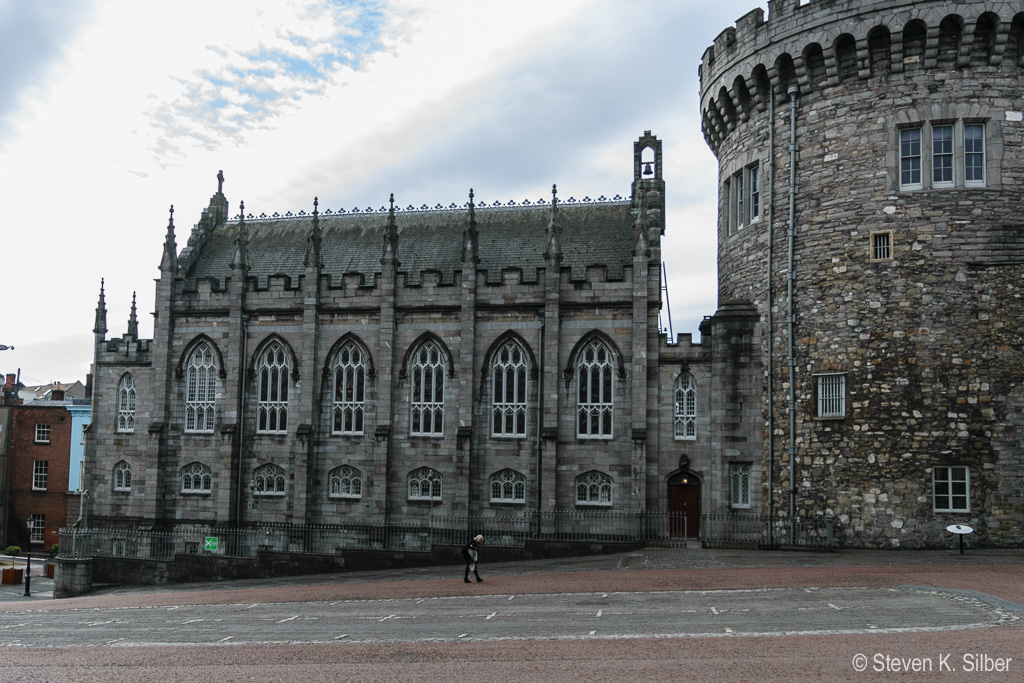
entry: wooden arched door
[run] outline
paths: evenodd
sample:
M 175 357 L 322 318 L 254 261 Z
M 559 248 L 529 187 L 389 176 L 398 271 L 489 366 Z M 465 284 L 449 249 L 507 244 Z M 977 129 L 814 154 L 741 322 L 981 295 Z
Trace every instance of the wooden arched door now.
M 674 537 L 699 538 L 700 530 L 700 479 L 690 472 L 682 472 L 670 478 L 668 483 L 670 526 L 670 534 Z

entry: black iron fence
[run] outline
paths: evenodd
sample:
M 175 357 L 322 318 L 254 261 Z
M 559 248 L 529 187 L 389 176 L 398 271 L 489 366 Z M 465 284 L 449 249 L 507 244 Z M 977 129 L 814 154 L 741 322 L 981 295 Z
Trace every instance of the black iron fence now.
M 702 515 L 696 520 L 683 515 L 650 512 L 574 511 L 524 512 L 518 514 L 461 516 L 437 515 L 401 522 L 364 522 L 336 525 L 298 525 L 264 524 L 255 526 L 179 525 L 169 530 L 99 528 L 90 529 L 70 528 L 60 530 L 59 557 L 69 559 L 99 556 L 173 561 L 176 555 L 220 555 L 228 557 L 256 557 L 259 552 L 298 554 L 336 555 L 348 549 L 416 552 L 430 552 L 438 545 L 463 545 L 472 535 L 483 534 L 489 547 L 523 548 L 530 541 L 610 543 L 636 543 L 660 547 L 775 548 L 829 549 L 834 547 L 833 517 L 795 519 L 749 515 Z

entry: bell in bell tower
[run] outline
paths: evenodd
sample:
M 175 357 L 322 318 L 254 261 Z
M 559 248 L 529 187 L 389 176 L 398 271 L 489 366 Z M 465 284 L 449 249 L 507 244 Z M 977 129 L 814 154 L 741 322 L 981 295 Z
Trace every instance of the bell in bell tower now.
M 663 219 L 659 221 L 660 233 L 664 235 L 664 191 L 662 147 L 662 142 L 648 130 L 634 144 L 634 179 L 632 185 L 632 200 L 634 208 L 640 208 L 641 194 L 646 193 L 647 209 L 655 211 L 653 215 Z

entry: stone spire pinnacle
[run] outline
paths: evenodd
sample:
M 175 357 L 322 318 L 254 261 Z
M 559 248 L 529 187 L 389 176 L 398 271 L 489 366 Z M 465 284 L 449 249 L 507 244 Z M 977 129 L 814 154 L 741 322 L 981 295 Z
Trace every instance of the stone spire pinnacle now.
M 240 210 L 239 223 L 236 240 L 236 249 L 234 257 L 232 261 L 232 268 L 240 267 L 244 269 L 247 265 L 247 229 L 245 221 L 244 200 L 239 205 Z
M 314 198 L 313 220 L 312 227 L 307 239 L 307 248 L 304 259 L 304 264 L 307 268 L 311 266 L 320 267 L 322 263 L 321 254 L 322 238 L 322 234 L 320 226 L 318 208 L 318 197 Z
M 133 292 L 132 304 L 128 324 L 128 329 L 127 334 L 133 338 L 138 338 L 138 326 L 136 302 L 136 292 Z
M 390 206 L 388 214 L 388 222 L 385 230 L 383 252 L 382 251 L 381 263 L 392 262 L 397 266 L 400 264 L 399 257 L 398 233 L 395 216 L 394 203 L 394 193 L 390 194 Z
M 464 243 L 461 261 L 475 264 L 479 262 L 479 249 L 477 223 L 475 217 L 474 193 L 471 187 L 469 192 L 468 215 L 468 226 L 466 231 L 464 231 Z
M 105 281 L 101 278 L 101 287 L 98 304 L 96 310 L 94 329 L 94 334 L 105 336 L 107 331 L 106 320 L 105 292 L 104 287 Z
M 545 258 L 549 259 L 554 258 L 561 258 L 562 254 L 562 250 L 560 240 L 560 228 L 558 214 L 557 186 L 552 184 L 552 194 L 551 211 L 548 229 L 547 228 L 548 238 L 547 247 L 544 254 Z
M 174 208 L 172 204 L 169 211 L 169 218 L 162 257 L 160 266 L 162 271 L 167 270 L 172 271 L 176 269 L 176 251 L 175 228 L 173 220 Z

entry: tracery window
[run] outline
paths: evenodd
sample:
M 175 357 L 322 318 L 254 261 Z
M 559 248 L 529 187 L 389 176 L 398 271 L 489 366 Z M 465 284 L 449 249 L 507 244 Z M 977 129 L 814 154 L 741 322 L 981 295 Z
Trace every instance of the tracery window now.
M 510 469 L 506 469 L 491 475 L 490 480 L 490 501 L 504 503 L 525 503 L 526 493 L 526 477 L 522 474 Z
M 357 469 L 348 465 L 344 465 L 332 471 L 329 478 L 329 498 L 339 498 L 356 499 L 361 498 L 363 485 L 362 473 Z
M 444 388 L 445 376 L 443 354 L 435 342 L 427 341 L 421 345 L 414 355 L 411 368 L 412 380 L 411 413 L 411 434 L 423 436 L 439 436 L 443 434 L 444 403 Z
M 118 390 L 118 405 L 117 428 L 117 432 L 134 432 L 135 424 L 136 402 L 136 391 L 134 378 L 129 372 L 120 379 Z
M 255 469 L 253 473 L 253 495 L 260 496 L 281 496 L 285 494 L 286 480 L 284 470 L 271 462 Z
M 588 343 L 580 353 L 577 365 L 578 399 L 577 416 L 577 435 L 582 438 L 611 438 L 613 431 L 613 361 L 612 354 L 604 343 L 595 339 Z
M 216 369 L 213 352 L 208 344 L 204 342 L 198 345 L 189 358 L 186 374 L 186 418 L 185 431 L 193 433 L 212 433 L 214 429 L 215 401 L 217 385 Z
M 423 467 L 410 473 L 408 477 L 408 500 L 415 500 L 442 501 L 442 478 L 440 473 L 428 467 Z
M 114 466 L 113 473 L 113 487 L 115 491 L 131 491 L 132 470 L 130 465 L 124 461 L 120 461 Z
M 181 493 L 190 494 L 210 493 L 212 489 L 212 472 L 211 468 L 201 463 L 195 462 L 182 468 L 180 472 L 181 476 Z
M 495 355 L 492 370 L 493 387 L 492 392 L 492 421 L 493 435 L 503 437 L 522 437 L 526 435 L 527 399 L 527 366 L 525 352 L 518 342 L 511 340 L 505 342 Z
M 734 463 L 730 465 L 730 481 L 731 506 L 735 508 L 750 508 L 750 485 L 751 465 L 748 463 Z
M 366 360 L 360 348 L 350 340 L 342 346 L 338 353 L 334 364 L 333 413 L 333 423 L 332 434 L 362 434 L 364 429 Z
M 593 470 L 579 476 L 576 480 L 576 505 L 585 505 L 612 506 L 612 477 L 599 471 Z
M 258 367 L 257 433 L 287 433 L 287 424 L 289 377 L 289 364 L 285 348 L 279 342 L 272 342 L 260 358 Z
M 691 374 L 683 371 L 677 379 L 674 393 L 675 415 L 675 438 L 685 440 L 696 439 L 696 384 Z

